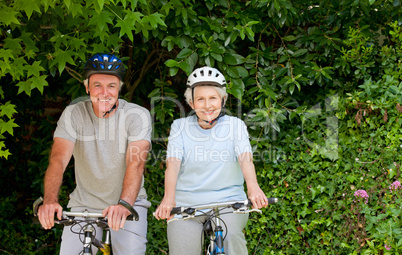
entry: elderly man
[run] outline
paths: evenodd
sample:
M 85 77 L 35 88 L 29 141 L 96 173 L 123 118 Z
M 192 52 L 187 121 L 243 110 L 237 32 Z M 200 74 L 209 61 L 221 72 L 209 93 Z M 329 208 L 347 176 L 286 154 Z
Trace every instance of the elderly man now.
M 62 183 L 63 174 L 72 156 L 74 156 L 76 187 L 72 193 L 67 207 L 74 211 L 81 211 L 85 209 L 102 212 L 104 216 L 108 216 L 108 223 L 111 230 L 112 245 L 114 254 L 145 254 L 146 247 L 147 219 L 147 210 L 150 206 L 143 185 L 143 175 L 146 158 L 151 146 L 151 120 L 149 111 L 138 105 L 119 99 L 119 94 L 125 73 L 123 62 L 115 56 L 110 54 L 96 54 L 87 61 L 84 69 L 85 85 L 86 91 L 89 95 L 89 99 L 69 106 L 64 110 L 57 124 L 49 162 L 44 181 L 44 201 L 38 212 L 39 220 L 45 229 L 53 228 L 55 212 L 61 219 L 62 208 L 58 202 L 59 190 Z M 70 227 L 64 227 L 60 254 L 78 254 L 82 249 L 79 235 L 73 233 Z M 126 217 L 130 215 L 129 206 L 133 206 L 139 215 L 139 221 L 126 221 Z M 101 236 L 103 231 L 96 231 Z

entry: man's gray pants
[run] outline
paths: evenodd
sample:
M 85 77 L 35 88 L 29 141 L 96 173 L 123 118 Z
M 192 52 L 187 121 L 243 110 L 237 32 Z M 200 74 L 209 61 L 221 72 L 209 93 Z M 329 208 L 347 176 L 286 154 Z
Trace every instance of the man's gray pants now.
M 146 237 L 147 233 L 147 213 L 148 209 L 146 207 L 133 205 L 139 216 L 139 221 L 126 221 L 123 229 L 117 231 L 111 230 L 111 241 L 114 255 L 144 255 L 146 250 L 146 245 L 147 241 Z M 71 255 L 80 254 L 83 249 L 83 245 L 80 240 L 80 236 L 70 231 L 79 232 L 84 223 L 80 225 L 75 225 L 71 230 L 71 226 L 65 226 L 63 230 L 60 255 Z M 97 240 L 102 240 L 103 230 L 95 225 L 95 232 Z M 72 211 L 82 211 L 86 208 L 72 208 Z M 92 245 L 92 253 L 96 255 L 97 248 Z M 96 212 L 96 210 L 87 209 L 89 210 L 87 211 Z M 83 240 L 83 235 L 81 235 L 81 240 Z

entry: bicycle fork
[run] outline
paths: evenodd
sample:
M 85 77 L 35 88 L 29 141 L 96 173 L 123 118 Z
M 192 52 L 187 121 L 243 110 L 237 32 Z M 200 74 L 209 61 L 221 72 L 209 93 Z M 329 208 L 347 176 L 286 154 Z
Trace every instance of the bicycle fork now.
M 105 242 L 101 242 L 95 238 L 93 238 L 93 235 L 94 229 L 92 225 L 86 225 L 84 229 L 84 236 L 83 250 L 82 254 L 85 255 L 92 255 L 92 244 L 96 246 L 97 248 L 101 250 L 102 254 L 106 255 L 110 255 L 111 253 L 111 241 L 110 230 L 109 228 L 105 228 Z
M 215 221 L 215 228 L 213 232 L 211 232 L 211 237 L 213 241 L 211 241 L 210 248 L 208 254 L 209 255 L 223 255 L 225 254 L 224 250 L 223 237 L 223 229 L 220 222 L 219 217 L 219 211 L 216 211 L 215 216 L 216 214 Z
M 92 237 L 94 229 L 91 225 L 86 225 L 84 231 L 84 236 L 83 251 L 82 255 L 92 255 L 92 246 L 91 248 L 92 242 Z

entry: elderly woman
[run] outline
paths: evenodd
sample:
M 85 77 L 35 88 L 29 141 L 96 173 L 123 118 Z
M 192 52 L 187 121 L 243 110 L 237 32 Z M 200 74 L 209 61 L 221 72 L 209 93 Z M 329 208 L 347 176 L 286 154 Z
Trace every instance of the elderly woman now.
M 155 213 L 155 217 L 159 219 L 171 219 L 170 213 L 173 206 L 190 206 L 215 202 L 240 201 L 247 198 L 244 188 L 244 181 L 246 182 L 248 198 L 252 201 L 254 208 L 260 208 L 268 206 L 267 198 L 257 183 L 254 165 L 252 161 L 252 152 L 246 127 L 243 121 L 235 117 L 225 115 L 223 107 L 227 98 L 225 77 L 216 69 L 206 66 L 195 70 L 188 78 L 185 96 L 187 102 L 195 112 L 195 115 L 175 120 L 172 125 L 169 138 L 167 154 L 167 168 L 165 174 L 165 194 L 163 200 Z M 203 228 L 203 217 L 198 217 L 185 221 L 169 221 L 168 228 L 169 255 L 191 254 L 200 254 L 202 250 L 201 239 Z M 227 226 L 227 236 L 224 241 L 226 254 L 247 254 L 246 242 L 243 232 L 248 220 L 248 214 L 230 214 L 221 214 L 221 218 Z

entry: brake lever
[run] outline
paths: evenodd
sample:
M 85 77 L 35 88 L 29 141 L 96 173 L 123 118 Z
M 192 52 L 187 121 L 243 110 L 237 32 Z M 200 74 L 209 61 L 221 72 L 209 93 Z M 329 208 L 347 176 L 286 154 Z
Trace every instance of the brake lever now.
M 239 214 L 243 214 L 251 212 L 257 212 L 261 214 L 262 212 L 261 210 L 257 209 L 249 209 L 245 207 L 241 207 L 243 208 L 240 208 L 236 210 L 233 211 L 233 213 Z

